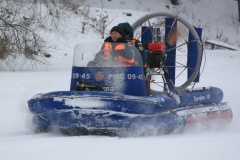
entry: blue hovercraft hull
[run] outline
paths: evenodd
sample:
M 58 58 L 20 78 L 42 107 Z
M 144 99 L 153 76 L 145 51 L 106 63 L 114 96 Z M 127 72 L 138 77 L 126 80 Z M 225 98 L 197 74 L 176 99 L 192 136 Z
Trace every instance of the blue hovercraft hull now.
M 187 92 L 187 93 L 180 97 L 181 104 L 177 104 L 175 100 L 167 95 L 161 94 L 150 96 L 131 96 L 122 94 L 99 91 L 82 91 L 78 92 L 72 91 L 62 91 L 36 95 L 28 101 L 29 108 L 32 113 L 34 113 L 33 121 L 37 129 L 46 129 L 56 127 L 62 129 L 65 133 L 74 134 L 94 134 L 139 135 L 161 134 L 178 133 L 197 125 L 200 123 L 204 125 L 219 121 L 229 123 L 232 118 L 232 112 L 226 103 L 221 103 L 223 95 L 221 90 L 212 86 L 211 89 Z

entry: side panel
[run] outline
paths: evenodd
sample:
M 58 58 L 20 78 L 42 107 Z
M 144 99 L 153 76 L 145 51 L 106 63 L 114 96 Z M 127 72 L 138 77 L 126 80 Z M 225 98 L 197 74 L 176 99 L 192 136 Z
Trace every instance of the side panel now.
M 141 38 L 141 42 L 144 43 L 151 43 L 153 40 L 152 27 L 143 26 L 142 28 L 142 32 L 140 33 L 142 33 Z
M 188 41 L 193 43 L 189 43 L 188 46 L 188 58 L 187 62 L 188 70 L 188 79 L 191 76 L 194 70 L 192 70 L 196 67 L 197 59 L 198 59 L 197 52 L 197 42 L 196 44 L 195 40 L 191 34 L 190 32 L 189 34 L 189 39 Z M 199 37 L 202 42 L 201 38 L 202 32 L 202 28 L 195 28 L 196 31 Z M 199 77 L 200 79 L 199 73 L 198 71 L 198 74 L 196 78 L 195 78 L 193 82 L 199 82 Z
M 137 66 L 138 67 L 116 67 L 112 68 L 104 67 L 73 67 L 72 70 L 72 75 L 70 89 L 71 91 L 75 90 L 75 85 L 76 87 L 77 82 L 81 81 L 84 82 L 93 82 L 91 83 L 96 84 L 101 85 L 105 92 L 113 92 L 120 93 L 128 95 L 142 96 L 146 96 L 146 89 L 143 70 L 142 68 Z

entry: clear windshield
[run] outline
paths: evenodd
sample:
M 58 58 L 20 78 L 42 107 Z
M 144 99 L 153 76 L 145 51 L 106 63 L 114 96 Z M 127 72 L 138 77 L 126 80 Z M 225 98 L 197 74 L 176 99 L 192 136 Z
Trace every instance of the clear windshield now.
M 143 66 L 142 58 L 140 53 L 137 48 L 131 45 L 132 44 L 122 43 L 108 43 L 94 42 L 92 43 L 85 43 L 77 44 L 74 49 L 73 64 L 73 66 L 78 67 L 124 67 L 139 66 Z

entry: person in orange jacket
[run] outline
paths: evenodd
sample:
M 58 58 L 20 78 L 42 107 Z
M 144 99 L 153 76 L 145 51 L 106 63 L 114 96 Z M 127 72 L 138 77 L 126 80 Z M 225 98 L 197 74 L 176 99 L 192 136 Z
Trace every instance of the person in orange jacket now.
M 128 46 L 126 37 L 121 27 L 115 26 L 111 29 L 110 34 L 110 36 L 105 39 L 104 42 L 102 49 L 103 52 L 101 52 L 95 57 L 94 61 L 91 61 L 88 66 L 94 66 L 99 65 L 97 66 L 105 65 L 103 66 L 107 65 L 111 66 L 112 65 L 127 66 L 131 66 L 135 64 L 135 59 L 133 51 L 130 50 L 132 49 Z

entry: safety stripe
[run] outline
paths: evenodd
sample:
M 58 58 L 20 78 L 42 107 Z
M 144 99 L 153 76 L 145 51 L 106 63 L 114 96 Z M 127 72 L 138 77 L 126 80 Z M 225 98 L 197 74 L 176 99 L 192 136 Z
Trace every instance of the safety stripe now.
M 211 124 L 218 124 L 222 126 L 227 125 L 225 124 L 230 124 L 232 120 L 232 117 L 220 117 L 213 119 L 209 119 L 202 121 L 188 122 L 185 126 L 186 128 L 190 128 L 198 126 L 200 124 L 204 126 L 211 126 Z
M 135 60 L 134 58 L 130 59 L 127 59 L 121 56 L 118 56 L 117 59 L 118 62 L 122 64 L 120 65 L 127 66 L 132 66 L 134 64 Z
M 114 50 L 124 50 L 125 49 L 125 45 L 121 44 L 117 44 L 119 45 L 115 46 Z
M 104 46 L 104 55 L 106 56 L 110 56 L 111 55 L 112 45 L 111 43 L 105 43 Z
M 186 118 L 187 123 L 188 122 L 195 121 L 203 119 L 209 119 L 221 117 L 232 116 L 232 112 L 224 112 L 224 113 L 210 114 L 204 116 L 190 117 Z

